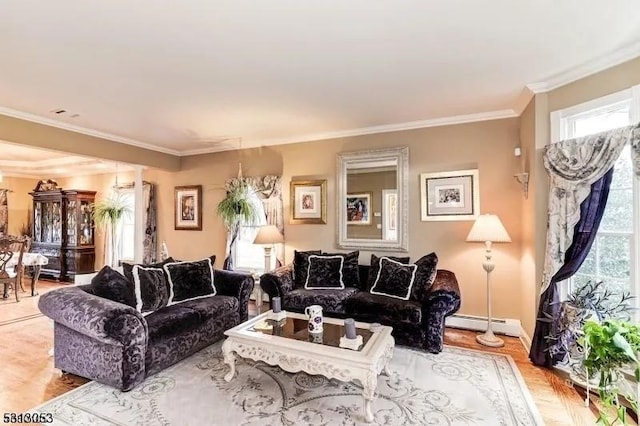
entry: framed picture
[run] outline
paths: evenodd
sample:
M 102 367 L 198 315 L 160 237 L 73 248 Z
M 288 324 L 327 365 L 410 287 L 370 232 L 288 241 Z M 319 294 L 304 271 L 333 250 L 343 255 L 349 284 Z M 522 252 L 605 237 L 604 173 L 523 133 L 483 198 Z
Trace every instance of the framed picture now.
M 347 194 L 346 201 L 346 221 L 347 225 L 371 225 L 371 200 L 372 196 L 371 192 Z
M 291 207 L 290 224 L 326 224 L 326 180 L 306 180 L 304 181 L 291 181 L 290 186 Z
M 397 233 L 398 213 L 397 204 L 398 206 L 397 197 L 397 189 L 390 189 L 388 190 L 382 190 L 382 202 L 383 206 L 382 213 L 382 228 L 383 240 L 397 240 Z
M 174 230 L 202 230 L 202 185 L 193 185 L 191 186 L 181 186 L 175 187 L 174 194 Z
M 479 214 L 479 177 L 477 168 L 457 171 L 434 173 L 424 173 L 420 175 L 421 201 L 421 221 L 441 221 L 474 220 Z

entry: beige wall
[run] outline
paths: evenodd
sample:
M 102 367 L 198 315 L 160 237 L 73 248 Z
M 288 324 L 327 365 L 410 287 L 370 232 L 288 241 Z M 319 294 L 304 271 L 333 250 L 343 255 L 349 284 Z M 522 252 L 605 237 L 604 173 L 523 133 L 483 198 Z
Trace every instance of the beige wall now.
M 486 311 L 486 277 L 482 267 L 484 245 L 464 242 L 472 222 L 420 222 L 419 173 L 479 167 L 481 212 L 499 214 L 514 242 L 495 246 L 494 257 L 497 265 L 494 275 L 494 315 L 511 318 L 520 318 L 520 305 L 513 300 L 520 300 L 521 224 L 522 194 L 512 175 L 521 167 L 512 150 L 519 144 L 519 118 L 447 126 L 254 149 L 187 157 L 183 158 L 181 171 L 176 173 L 153 170 L 145 171 L 145 179 L 158 184 L 159 213 L 158 217 L 159 241 L 166 240 L 172 255 L 181 258 L 199 258 L 213 253 L 218 256 L 217 266 L 221 266 L 225 248 L 225 230 L 215 214 L 215 206 L 224 197 L 224 180 L 237 175 L 237 162 L 242 159 L 244 175 L 282 174 L 283 178 L 283 196 L 285 207 L 286 261 L 291 261 L 293 249 L 335 249 L 336 204 L 335 181 L 336 153 L 386 147 L 409 146 L 409 196 L 410 256 L 414 260 L 434 250 L 439 255 L 439 267 L 454 270 L 459 280 L 463 296 L 462 313 L 484 315 Z M 326 225 L 289 225 L 289 181 L 293 178 L 326 178 L 328 182 L 328 216 Z M 203 231 L 175 231 L 173 223 L 173 186 L 203 184 Z M 369 263 L 370 252 L 362 252 L 360 262 Z
M 640 83 L 640 57 L 576 81 L 548 92 L 549 103 L 548 107 L 550 111 L 566 108 L 584 102 L 629 88 Z
M 8 194 L 8 233 L 12 235 L 20 235 L 23 227 L 27 225 L 29 216 L 31 215 L 32 204 L 33 198 L 28 194 L 35 188 L 37 181 L 36 179 L 5 176 L 0 186 L 11 191 Z
M 156 151 L 116 142 L 101 138 L 78 133 L 0 114 L 0 140 L 35 147 L 105 159 L 162 168 L 168 170 L 180 170 L 180 157 Z

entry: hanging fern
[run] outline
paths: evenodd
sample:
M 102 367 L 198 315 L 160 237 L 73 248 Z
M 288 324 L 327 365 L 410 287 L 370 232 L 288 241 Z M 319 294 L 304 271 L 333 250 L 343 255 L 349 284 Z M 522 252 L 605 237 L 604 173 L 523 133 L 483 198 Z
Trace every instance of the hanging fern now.
M 230 232 L 234 232 L 240 226 L 253 226 L 257 224 L 259 219 L 257 210 L 255 205 L 251 198 L 255 196 L 253 188 L 247 182 L 240 182 L 235 187 L 228 191 L 226 197 L 217 205 L 217 214 L 222 220 L 225 226 Z
M 92 215 L 95 223 L 101 226 L 105 226 L 110 225 L 114 228 L 122 218 L 131 214 L 131 210 L 128 205 L 125 204 L 120 196 L 114 196 L 97 202 L 92 205 Z

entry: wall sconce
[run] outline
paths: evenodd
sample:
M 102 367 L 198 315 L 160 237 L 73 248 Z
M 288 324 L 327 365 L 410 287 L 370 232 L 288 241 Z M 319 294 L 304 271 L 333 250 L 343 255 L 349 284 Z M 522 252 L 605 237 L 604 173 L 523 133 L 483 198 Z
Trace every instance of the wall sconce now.
M 528 197 L 528 193 L 529 173 L 527 172 L 521 172 L 523 173 L 518 173 L 514 175 L 517 181 L 521 186 L 526 200 Z
M 528 193 L 529 173 L 527 172 L 521 172 L 523 173 L 518 173 L 514 175 L 515 178 L 520 185 L 524 194 L 525 199 L 529 198 L 528 197 Z M 521 157 L 522 152 L 520 147 L 516 147 L 514 150 L 514 157 Z

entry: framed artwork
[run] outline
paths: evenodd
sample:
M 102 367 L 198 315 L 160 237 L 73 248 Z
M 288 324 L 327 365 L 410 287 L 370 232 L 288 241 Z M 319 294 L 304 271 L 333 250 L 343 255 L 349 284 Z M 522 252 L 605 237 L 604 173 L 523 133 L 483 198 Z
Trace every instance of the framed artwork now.
M 421 173 L 420 178 L 421 202 L 421 221 L 452 221 L 475 220 L 479 214 L 479 177 L 477 168 L 457 171 L 434 173 Z
M 397 240 L 398 207 L 398 198 L 396 189 L 390 189 L 388 190 L 382 190 L 382 202 L 383 206 L 382 213 L 382 228 L 383 240 Z
M 202 185 L 193 185 L 191 186 L 177 186 L 174 190 L 174 230 L 202 230 Z
M 327 180 L 306 180 L 304 181 L 291 181 L 290 186 L 291 210 L 289 224 L 326 224 L 326 190 Z
M 346 201 L 346 225 L 371 225 L 371 204 L 372 192 L 364 192 L 362 193 L 347 194 Z

